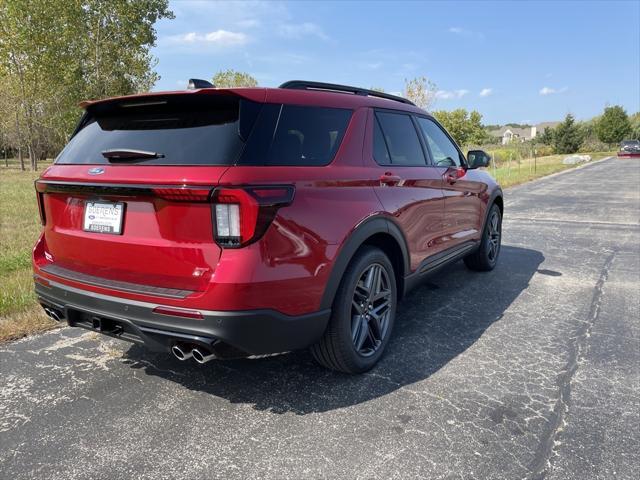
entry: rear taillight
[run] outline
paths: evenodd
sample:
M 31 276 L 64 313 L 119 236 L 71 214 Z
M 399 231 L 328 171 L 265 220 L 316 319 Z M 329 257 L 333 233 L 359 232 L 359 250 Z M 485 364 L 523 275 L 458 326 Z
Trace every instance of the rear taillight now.
M 211 191 L 211 187 L 179 186 L 172 186 L 168 187 L 153 187 L 152 190 L 157 197 L 168 200 L 177 201 L 200 202 L 207 202 L 209 199 Z
M 39 213 L 41 224 L 44 226 L 46 223 L 46 219 L 44 205 L 44 195 L 40 190 L 39 192 L 38 184 L 36 181 L 35 184 L 37 199 Z
M 252 187 L 230 188 L 224 187 L 215 189 L 213 195 L 214 236 L 217 243 L 221 246 L 227 248 L 240 248 L 257 240 L 263 235 L 274 218 L 278 209 L 291 203 L 294 195 L 294 186 L 253 186 Z

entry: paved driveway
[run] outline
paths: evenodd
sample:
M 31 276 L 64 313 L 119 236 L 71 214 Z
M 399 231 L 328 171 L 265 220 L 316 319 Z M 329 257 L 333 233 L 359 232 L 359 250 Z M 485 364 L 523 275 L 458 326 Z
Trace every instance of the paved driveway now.
M 0 347 L 0 478 L 61 479 L 178 478 L 465 478 L 636 479 L 640 471 L 640 190 L 640 161 L 612 159 L 507 191 L 504 244 L 498 269 L 488 274 L 471 273 L 460 262 L 412 293 L 401 306 L 394 336 L 381 366 L 363 376 L 345 376 L 320 369 L 305 351 L 265 360 L 211 362 L 205 366 L 178 362 L 168 355 L 155 355 L 125 343 L 66 328 Z

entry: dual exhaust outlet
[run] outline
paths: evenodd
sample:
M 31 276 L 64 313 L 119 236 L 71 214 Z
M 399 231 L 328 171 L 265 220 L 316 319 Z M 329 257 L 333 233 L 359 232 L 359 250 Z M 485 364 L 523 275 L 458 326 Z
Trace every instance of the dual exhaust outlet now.
M 51 318 L 57 322 L 60 322 L 64 320 L 64 314 L 61 312 L 53 308 L 49 307 L 43 307 L 46 314 Z
M 176 344 L 171 349 L 174 356 L 181 361 L 185 361 L 192 358 L 198 363 L 203 364 L 208 362 L 216 358 L 216 355 L 207 349 L 201 347 L 182 344 Z

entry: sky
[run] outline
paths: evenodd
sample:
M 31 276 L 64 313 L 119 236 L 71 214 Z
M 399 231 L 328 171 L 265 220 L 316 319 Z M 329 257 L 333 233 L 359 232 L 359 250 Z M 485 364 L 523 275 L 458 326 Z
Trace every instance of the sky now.
M 588 119 L 601 113 L 606 105 L 622 105 L 630 114 L 640 110 L 640 1 L 508 2 L 335 2 L 331 1 L 259 2 L 226 2 L 177 0 L 169 2 L 176 18 L 157 22 L 158 41 L 152 51 L 158 61 L 156 69 L 161 77 L 154 90 L 173 90 L 185 88 L 188 78 L 210 79 L 218 70 L 231 69 L 251 73 L 262 86 L 275 87 L 287 80 L 297 79 L 330 82 L 366 87 L 382 87 L 388 92 L 402 92 L 406 79 L 425 75 L 438 86 L 433 110 L 462 108 L 480 111 L 485 124 L 530 123 L 560 120 L 569 112 L 579 119 Z

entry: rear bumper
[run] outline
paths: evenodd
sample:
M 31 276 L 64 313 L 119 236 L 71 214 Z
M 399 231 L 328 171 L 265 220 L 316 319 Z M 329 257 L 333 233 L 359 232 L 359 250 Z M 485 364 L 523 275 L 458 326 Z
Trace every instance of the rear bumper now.
M 98 331 L 107 335 L 144 345 L 153 351 L 168 351 L 173 344 L 180 342 L 191 343 L 208 347 L 222 357 L 237 357 L 277 353 L 305 348 L 318 341 L 326 327 L 331 311 L 327 310 L 298 316 L 289 316 L 273 310 L 229 311 L 217 311 L 197 310 L 203 315 L 203 319 L 194 319 L 157 313 L 152 310 L 165 305 L 149 303 L 90 292 L 46 279 L 47 286 L 36 281 L 35 291 L 42 306 L 55 309 L 70 325 Z

